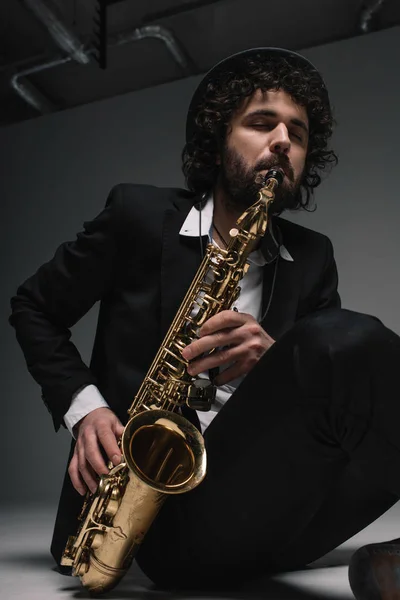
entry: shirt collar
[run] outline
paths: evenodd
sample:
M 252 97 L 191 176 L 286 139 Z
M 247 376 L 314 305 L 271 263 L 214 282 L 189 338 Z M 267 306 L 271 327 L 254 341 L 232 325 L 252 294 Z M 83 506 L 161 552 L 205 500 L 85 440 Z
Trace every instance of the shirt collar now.
M 198 210 L 194 205 L 189 212 L 180 230 L 179 234 L 183 236 L 194 237 L 205 236 L 206 234 L 211 241 L 211 232 L 213 216 L 214 203 L 212 190 L 202 201 L 204 203 L 201 210 Z M 264 257 L 260 249 L 250 253 L 249 261 L 254 263 L 258 266 L 264 266 L 268 262 Z M 281 258 L 287 261 L 293 262 L 293 258 L 283 244 L 280 244 L 279 251 Z M 271 221 L 269 221 L 269 227 L 271 227 Z M 272 237 L 273 237 L 272 230 L 270 229 Z

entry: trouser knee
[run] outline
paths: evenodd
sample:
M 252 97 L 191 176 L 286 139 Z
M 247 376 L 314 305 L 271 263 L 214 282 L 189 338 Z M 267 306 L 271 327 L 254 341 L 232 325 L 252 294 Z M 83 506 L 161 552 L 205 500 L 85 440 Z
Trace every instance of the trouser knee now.
M 400 358 L 400 338 L 384 326 L 380 320 L 375 317 L 343 309 L 325 310 L 305 318 L 294 327 L 286 341 L 292 346 L 293 365 L 297 381 L 303 392 L 313 395 L 331 394 L 332 385 L 349 385 L 354 378 L 367 377 L 386 361 L 392 362 L 394 357 Z
M 350 354 L 365 350 L 382 349 L 385 345 L 390 346 L 395 338 L 399 339 L 395 334 L 385 327 L 379 319 L 373 316 L 343 309 L 333 309 L 321 311 L 303 319 L 298 325 L 296 335 L 297 342 L 300 346 L 308 348 L 320 354 L 327 354 L 331 356 L 342 353 Z

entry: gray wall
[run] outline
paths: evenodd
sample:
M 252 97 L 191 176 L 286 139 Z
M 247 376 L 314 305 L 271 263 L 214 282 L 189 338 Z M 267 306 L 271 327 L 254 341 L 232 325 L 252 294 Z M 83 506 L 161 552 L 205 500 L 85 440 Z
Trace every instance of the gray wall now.
M 101 210 L 110 187 L 119 182 L 151 183 L 158 185 L 181 185 L 180 154 L 183 142 L 185 113 L 198 78 L 191 78 L 152 89 L 141 91 L 19 124 L 0 130 L 2 221 L 1 251 L 2 261 L 1 305 L 4 317 L 1 323 L 2 407 L 2 456 L 8 456 L 5 466 L 7 481 L 0 496 L 2 502 L 53 502 L 58 498 L 70 435 L 64 430 L 55 436 L 50 418 L 41 401 L 39 388 L 31 379 L 25 368 L 21 352 L 6 321 L 9 299 L 19 283 L 51 256 L 59 242 L 74 238 L 83 221 L 91 218 Z M 329 87 L 338 122 L 334 143 L 340 157 L 340 164 L 318 191 L 319 208 L 316 213 L 288 217 L 328 234 L 334 243 L 340 275 L 340 289 L 345 307 L 378 315 L 390 327 L 400 334 L 400 325 L 397 313 L 400 301 L 398 224 L 400 220 L 400 203 L 398 197 L 400 122 L 400 87 L 396 57 L 400 56 L 399 28 L 309 50 L 304 53 L 322 70 Z M 85 359 L 89 360 L 96 315 L 95 309 L 74 328 L 73 338 Z

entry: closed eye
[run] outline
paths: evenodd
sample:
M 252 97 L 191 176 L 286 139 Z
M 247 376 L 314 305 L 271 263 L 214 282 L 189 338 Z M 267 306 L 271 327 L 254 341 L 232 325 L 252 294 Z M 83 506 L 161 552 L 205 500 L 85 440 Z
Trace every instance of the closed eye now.
M 267 130 L 271 130 L 276 126 L 271 124 L 270 124 L 263 122 L 265 123 L 252 123 L 251 126 L 256 129 L 262 130 L 263 129 Z M 303 142 L 303 137 L 299 134 L 291 130 L 290 135 L 292 136 L 299 140 L 301 142 Z
M 293 132 L 291 132 L 291 135 L 296 138 L 300 141 L 302 142 L 303 141 L 303 137 L 300 135 Z

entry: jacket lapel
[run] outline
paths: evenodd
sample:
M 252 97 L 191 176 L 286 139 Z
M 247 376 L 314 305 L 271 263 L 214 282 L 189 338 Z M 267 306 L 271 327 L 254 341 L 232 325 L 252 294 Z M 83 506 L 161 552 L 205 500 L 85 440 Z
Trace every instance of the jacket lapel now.
M 192 199 L 190 203 L 184 202 L 176 203 L 176 209 L 170 209 L 166 211 L 164 221 L 162 243 L 161 278 L 161 323 L 160 340 L 164 338 L 195 275 L 202 259 L 199 238 L 178 235 L 180 230 L 195 201 Z M 184 405 L 181 413 L 201 431 L 200 421 L 195 411 Z M 203 248 L 205 248 L 208 241 L 208 236 L 202 236 Z
M 180 230 L 196 199 L 192 197 L 190 200 L 186 198 L 176 202 L 176 208 L 168 209 L 165 214 L 163 230 L 162 245 L 161 274 L 161 339 L 164 337 L 195 275 L 201 260 L 200 242 L 198 237 L 190 237 L 179 235 Z M 202 236 L 204 249 L 208 241 L 207 236 Z
M 262 314 L 264 317 L 261 322 L 261 326 L 276 340 L 280 337 L 295 323 L 299 298 L 299 291 L 301 288 L 301 269 L 298 258 L 295 253 L 291 250 L 294 260 L 288 261 L 281 257 L 279 249 L 275 260 L 264 267 L 262 301 Z M 274 229 L 278 243 L 278 248 L 286 242 L 282 231 L 282 220 L 277 223 L 275 219 L 274 224 Z

